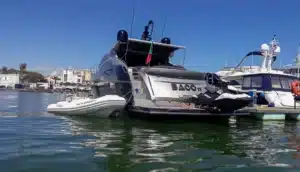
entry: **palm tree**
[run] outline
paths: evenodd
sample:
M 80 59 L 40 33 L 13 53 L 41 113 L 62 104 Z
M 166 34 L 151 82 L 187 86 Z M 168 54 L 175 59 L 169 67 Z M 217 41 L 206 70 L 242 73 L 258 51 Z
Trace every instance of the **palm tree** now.
M 22 63 L 19 65 L 20 73 L 20 79 L 21 83 L 23 83 L 23 79 L 24 73 L 25 72 L 27 68 L 27 64 L 26 63 Z
M 60 81 L 60 78 L 56 76 L 55 76 L 51 79 L 53 79 L 55 84 L 56 84 L 59 79 Z
M 3 73 L 7 73 L 8 69 L 6 66 L 3 66 L 1 70 Z
M 22 63 L 19 65 L 20 71 L 24 72 L 25 70 L 26 72 L 27 67 L 27 64 L 26 63 Z

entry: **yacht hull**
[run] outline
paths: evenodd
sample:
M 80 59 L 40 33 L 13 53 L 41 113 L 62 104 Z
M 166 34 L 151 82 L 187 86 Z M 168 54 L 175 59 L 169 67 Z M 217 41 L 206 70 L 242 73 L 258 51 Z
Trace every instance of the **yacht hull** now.
M 130 111 L 150 115 L 163 115 L 172 116 L 176 115 L 193 116 L 207 116 L 217 113 L 229 113 L 231 116 L 234 111 L 249 105 L 252 100 L 251 97 L 245 94 L 235 94 L 225 93 L 223 94 L 215 93 L 213 97 L 211 93 L 209 97 L 203 96 L 204 97 L 199 96 L 195 98 L 196 95 L 203 95 L 209 92 L 207 89 L 211 87 L 206 78 L 206 73 L 177 70 L 172 69 L 144 68 L 138 72 L 141 77 L 140 83 L 136 82 L 132 82 L 133 90 L 139 90 L 133 93 L 134 99 L 132 105 L 129 109 Z M 209 104 L 209 108 L 201 108 L 202 104 Z M 210 111 L 212 106 L 219 109 L 219 111 Z M 223 90 L 214 86 L 212 86 L 217 90 Z M 201 101 L 200 105 L 197 101 Z

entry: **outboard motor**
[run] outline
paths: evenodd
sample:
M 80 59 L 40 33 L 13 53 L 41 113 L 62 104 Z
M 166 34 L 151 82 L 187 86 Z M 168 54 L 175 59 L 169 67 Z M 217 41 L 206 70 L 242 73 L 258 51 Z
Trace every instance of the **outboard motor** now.
M 147 40 L 148 41 L 152 40 L 152 37 L 150 36 L 152 36 L 154 24 L 152 20 L 151 20 L 147 23 L 149 24 L 145 26 L 144 31 L 142 34 L 142 38 L 140 39 L 144 40 Z M 150 27 L 151 31 L 150 32 L 148 31 Z

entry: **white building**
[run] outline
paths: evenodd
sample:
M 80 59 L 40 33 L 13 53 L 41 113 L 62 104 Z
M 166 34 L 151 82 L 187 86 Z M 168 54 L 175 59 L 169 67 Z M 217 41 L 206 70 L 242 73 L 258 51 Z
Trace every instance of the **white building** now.
M 62 73 L 61 82 L 66 83 L 66 82 L 71 83 L 75 83 L 82 84 L 84 77 L 84 71 L 80 70 L 70 69 L 65 69 L 67 70 L 63 70 Z
M 19 74 L 0 74 L 0 86 L 11 87 L 13 87 L 14 89 L 15 85 L 15 84 L 19 84 L 20 83 L 20 79 Z

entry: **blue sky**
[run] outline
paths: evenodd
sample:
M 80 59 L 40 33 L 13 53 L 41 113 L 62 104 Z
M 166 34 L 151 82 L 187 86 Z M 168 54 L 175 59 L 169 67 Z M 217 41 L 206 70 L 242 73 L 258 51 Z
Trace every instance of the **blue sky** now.
M 155 26 L 154 40 L 160 40 L 165 18 L 167 16 L 166 26 L 164 35 L 172 38 L 172 43 L 187 46 L 186 60 L 185 65 L 195 70 L 210 71 L 215 71 L 224 66 L 226 59 L 228 65 L 233 66 L 249 51 L 259 49 L 260 44 L 270 40 L 275 33 L 280 42 L 282 52 L 278 58 L 276 65 L 290 63 L 294 60 L 300 40 L 300 24 L 298 23 L 300 15 L 300 1 L 294 0 L 246 0 L 188 0 L 184 1 L 164 0 L 65 0 L 2 0 L 0 4 L 0 50 L 1 64 L 11 67 L 17 67 L 19 63 L 26 62 L 29 69 L 44 70 L 71 66 L 76 67 L 91 67 L 96 65 L 104 54 L 109 51 L 116 40 L 116 34 L 119 29 L 129 30 L 132 17 L 132 7 L 136 4 L 136 14 L 133 26 L 133 37 L 140 37 L 143 28 L 149 19 L 153 19 Z M 172 62 L 179 63 L 183 55 L 179 52 Z M 257 57 L 256 62 L 261 61 Z

